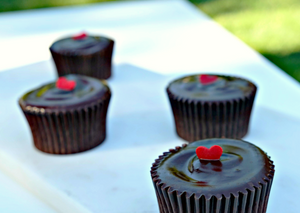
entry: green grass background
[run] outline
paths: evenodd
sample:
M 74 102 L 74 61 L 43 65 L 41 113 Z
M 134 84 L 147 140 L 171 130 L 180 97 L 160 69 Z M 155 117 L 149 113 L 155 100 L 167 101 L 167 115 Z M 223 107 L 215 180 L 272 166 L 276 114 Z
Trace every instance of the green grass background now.
M 300 0 L 189 0 L 193 3 L 200 9 L 231 32 L 286 72 L 300 82 Z M 77 5 L 97 2 L 118 1 L 116 0 L 30 0 L 0 0 L 0 12 L 40 8 L 73 5 Z
M 213 0 L 191 0 L 197 7 L 210 16 L 216 21 L 242 40 L 254 49 L 256 50 L 283 70 L 300 82 L 300 0 Z

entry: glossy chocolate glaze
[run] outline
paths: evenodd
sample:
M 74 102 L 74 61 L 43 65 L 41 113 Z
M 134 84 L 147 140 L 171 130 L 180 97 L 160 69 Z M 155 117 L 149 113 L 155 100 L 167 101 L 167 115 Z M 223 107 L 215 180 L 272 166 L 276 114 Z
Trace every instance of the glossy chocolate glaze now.
M 88 54 L 92 54 L 97 52 L 105 48 L 109 45 L 110 41 L 108 38 L 96 36 L 87 36 L 86 38 L 82 39 L 76 40 L 72 38 L 65 38 L 54 42 L 50 48 L 52 51 L 61 53 L 62 54 Z
M 76 81 L 76 87 L 71 91 L 67 91 L 56 88 L 55 82 L 50 83 L 42 86 L 27 93 L 20 98 L 20 104 L 24 109 L 28 106 L 49 109 L 53 109 L 60 108 L 58 109 L 67 108 L 71 108 L 88 104 L 101 99 L 105 93 L 107 93 L 109 90 L 108 86 L 103 81 L 93 78 L 85 76 L 71 74 L 65 76 L 68 80 L 72 80 Z
M 187 76 L 176 80 L 170 83 L 168 87 L 171 93 L 177 96 L 194 100 L 213 101 L 229 100 L 243 98 L 248 95 L 256 88 L 255 85 L 248 81 L 243 79 L 233 77 L 217 75 L 218 79 L 212 83 L 206 84 L 202 84 L 199 79 L 199 75 L 193 75 L 191 76 Z
M 247 189 L 251 188 L 259 183 L 263 182 L 264 178 L 267 178 L 270 171 L 270 161 L 268 157 L 261 149 L 250 143 L 238 140 L 230 139 L 208 139 L 194 142 L 181 149 L 180 151 L 171 153 L 161 160 L 156 170 L 158 178 L 163 183 L 180 192 L 194 193 L 198 195 L 205 194 L 205 195 L 226 194 L 235 193 L 240 191 L 243 192 Z M 195 150 L 198 146 L 204 146 L 209 148 L 213 145 L 220 145 L 223 149 L 223 153 L 219 161 L 212 161 L 202 160 L 200 161 L 196 155 Z

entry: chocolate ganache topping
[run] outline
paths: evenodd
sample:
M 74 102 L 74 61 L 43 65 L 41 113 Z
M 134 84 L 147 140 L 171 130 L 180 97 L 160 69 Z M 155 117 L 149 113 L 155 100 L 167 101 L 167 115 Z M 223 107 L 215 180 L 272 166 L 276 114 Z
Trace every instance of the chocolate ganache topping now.
M 80 53 L 81 54 L 87 54 L 87 55 L 95 53 L 105 48 L 109 45 L 109 39 L 105 38 L 106 37 L 92 36 L 88 36 L 84 38 L 76 40 L 72 38 L 65 38 L 54 42 L 50 48 L 52 51 L 61 53 L 62 54 L 73 54 L 75 55 Z
M 229 100 L 243 98 L 248 95 L 256 88 L 255 85 L 248 81 L 243 79 L 234 77 L 217 75 L 206 75 L 204 76 L 215 77 L 214 81 L 207 83 L 201 82 L 201 75 L 193 75 L 191 76 L 187 76 L 176 80 L 171 82 L 168 88 L 172 94 L 180 97 L 194 99 L 192 100 L 212 101 Z
M 72 80 L 76 82 L 76 86 L 73 90 L 69 91 L 64 90 L 57 88 L 55 82 L 44 85 L 38 88 L 27 93 L 20 98 L 20 103 L 22 107 L 26 108 L 27 106 L 34 107 L 50 109 L 54 109 L 71 108 L 88 104 L 101 99 L 105 93 L 107 93 L 109 90 L 108 86 L 103 81 L 93 78 L 85 76 L 71 74 L 65 76 L 68 80 Z
M 250 143 L 238 140 L 230 139 L 208 139 L 194 142 L 182 148 L 177 152 L 172 152 L 159 162 L 156 169 L 157 173 L 157 178 L 161 180 L 161 182 L 180 192 L 184 192 L 209 195 L 222 194 L 227 195 L 231 193 L 242 192 L 255 186 L 258 187 L 258 183 L 262 183 L 264 179 L 268 179 L 273 165 L 268 157 L 261 149 Z M 224 151 L 219 161 L 199 160 L 195 152 L 196 148 L 199 146 L 204 146 L 209 148 L 213 145 L 220 145 Z

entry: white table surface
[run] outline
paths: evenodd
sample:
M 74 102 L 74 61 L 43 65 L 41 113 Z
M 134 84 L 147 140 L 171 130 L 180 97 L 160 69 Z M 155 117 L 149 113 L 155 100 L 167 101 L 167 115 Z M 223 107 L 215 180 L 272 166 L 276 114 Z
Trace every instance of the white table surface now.
M 31 193 L 19 184 L 14 181 L 6 175 L 0 170 L 0 212 L 3 213 L 58 213 L 52 208 L 46 204 Z
M 167 83 L 175 77 L 192 73 L 213 73 L 232 74 L 248 78 L 257 84 L 259 88 L 255 104 L 249 133 L 244 139 L 256 144 L 266 151 L 275 161 L 276 171 L 267 212 L 298 212 L 300 205 L 298 201 L 300 183 L 297 157 L 299 146 L 300 113 L 299 108 L 300 87 L 298 83 L 200 12 L 187 2 L 180 0 L 172 1 L 150 1 L 98 4 L 89 6 L 39 10 L 4 14 L 0 15 L 0 56 L 5 59 L 0 65 L 0 102 L 0 169 L 59 212 L 85 213 L 98 212 L 159 212 L 149 170 L 155 158 L 163 152 L 185 142 L 176 136 L 170 107 L 164 90 Z M 41 84 L 55 79 L 55 72 L 48 48 L 53 41 L 62 36 L 78 32 L 84 29 L 91 33 L 100 33 L 116 40 L 116 46 L 114 54 L 114 75 L 108 82 L 112 89 L 113 94 L 108 113 L 108 136 L 105 142 L 97 148 L 84 153 L 67 156 L 55 156 L 42 153 L 33 148 L 31 135 L 26 121 L 17 105 L 17 99 L 24 92 Z

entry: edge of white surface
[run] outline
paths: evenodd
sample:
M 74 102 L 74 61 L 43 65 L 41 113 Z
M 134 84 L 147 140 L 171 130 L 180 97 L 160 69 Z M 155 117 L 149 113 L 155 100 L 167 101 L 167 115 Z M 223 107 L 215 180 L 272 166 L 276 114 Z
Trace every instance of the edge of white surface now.
M 44 180 L 38 176 L 31 172 L 27 168 L 23 167 L 13 158 L 2 151 L 0 151 L 0 169 L 6 174 L 40 199 L 46 203 L 58 212 L 64 213 L 68 212 L 77 213 L 92 213 L 77 202 L 76 202 L 71 198 L 67 196 L 57 189 L 53 187 Z M 59 199 L 56 198 L 59 197 Z
M 2 213 L 39 213 L 58 213 L 56 210 L 43 201 L 38 198 L 14 180 L 9 176 L 2 171 L 0 171 L 0 202 L 1 200 L 0 211 Z

